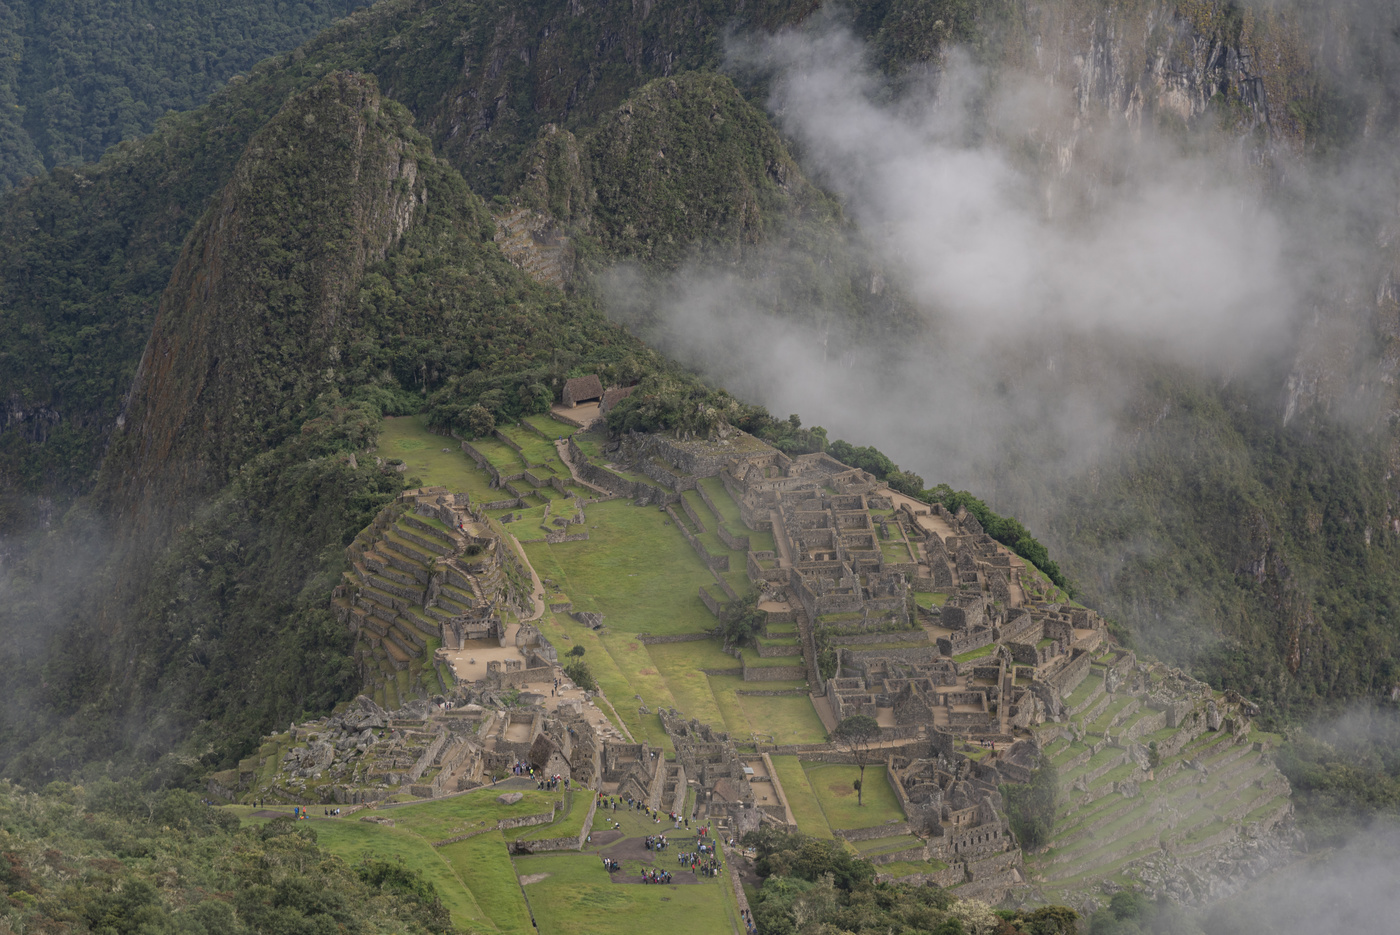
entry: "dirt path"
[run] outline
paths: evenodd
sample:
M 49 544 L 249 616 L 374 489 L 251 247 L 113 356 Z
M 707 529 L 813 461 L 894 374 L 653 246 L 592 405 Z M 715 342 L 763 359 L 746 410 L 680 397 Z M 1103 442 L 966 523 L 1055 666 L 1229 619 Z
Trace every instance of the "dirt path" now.
M 507 532 L 511 539 L 519 556 L 530 574 L 533 588 L 532 598 L 534 609 L 530 616 L 519 619 L 521 623 L 537 620 L 543 616 L 545 610 L 544 589 L 542 582 L 529 560 L 527 554 L 514 534 Z
M 567 440 L 561 439 L 555 442 L 556 449 L 562 462 L 567 466 L 574 481 L 604 496 L 610 496 L 609 492 L 583 479 L 579 474 L 576 467 L 570 458 Z

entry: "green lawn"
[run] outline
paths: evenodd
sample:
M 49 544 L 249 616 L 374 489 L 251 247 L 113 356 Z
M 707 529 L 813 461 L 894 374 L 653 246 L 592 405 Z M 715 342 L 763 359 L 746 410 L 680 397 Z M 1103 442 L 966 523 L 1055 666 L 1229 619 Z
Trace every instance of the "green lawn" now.
M 510 935 L 535 935 L 529 912 L 501 831 L 492 831 L 437 849 L 467 885 L 478 904 L 500 932 Z
M 633 686 L 634 674 L 619 666 L 600 635 L 563 614 L 547 613 L 539 625 L 561 653 L 565 653 L 576 644 L 585 648 L 584 659 L 605 695 L 613 704 L 623 723 L 637 742 L 648 742 L 654 745 L 664 745 L 665 737 L 656 716 L 644 717 L 638 713 L 637 703 L 632 696 L 643 693 Z M 653 699 L 647 703 L 653 709 L 663 699 Z M 544 570 L 536 566 L 542 577 L 546 576 Z
M 609 631 L 633 634 L 647 631 L 656 635 L 711 630 L 717 623 L 698 597 L 698 586 L 715 583 L 703 563 L 674 526 L 666 524 L 666 515 L 654 508 L 635 507 L 625 500 L 614 500 L 588 506 L 586 528 L 590 541 L 526 546 L 528 555 L 541 577 L 550 577 L 570 595 L 576 610 L 602 612 Z
M 513 818 L 549 812 L 552 803 L 559 797 L 555 793 L 532 790 L 522 790 L 523 800 L 513 805 L 503 805 L 496 800 L 500 793 L 484 788 L 469 794 L 408 805 L 385 810 L 382 814 L 395 820 L 396 826 L 419 834 L 429 841 L 443 840 L 505 818 Z
M 576 427 L 559 422 L 544 414 L 538 414 L 525 417 L 525 421 L 538 428 L 552 438 L 568 437 L 580 430 Z
M 593 793 L 588 790 L 567 790 L 561 795 L 565 808 L 557 814 L 554 822 L 505 832 L 506 837 L 511 840 L 523 840 L 530 841 L 577 836 L 582 830 Z
M 526 466 L 516 451 L 495 438 L 483 437 L 471 441 L 472 446 L 503 474 L 507 475 L 519 473 L 525 470 Z
M 775 742 L 781 744 L 808 743 L 824 743 L 827 739 L 827 733 L 808 696 L 803 694 L 792 696 L 766 696 L 738 695 L 737 700 L 749 723 L 752 731 L 762 734 L 771 734 Z M 767 683 L 744 683 L 755 689 L 766 687 Z
M 523 885 L 541 933 L 576 935 L 648 933 L 673 930 L 702 935 L 732 935 L 737 916 L 727 874 L 701 879 L 697 884 L 651 885 L 618 882 L 602 868 L 601 857 L 624 849 L 624 841 L 603 845 L 585 845 L 583 852 L 519 856 L 514 861 L 519 879 L 532 881 Z M 618 879 L 633 877 L 647 866 L 676 871 L 675 854 L 693 849 L 696 831 L 675 830 L 664 824 L 658 825 L 633 811 L 605 812 L 618 820 L 627 839 L 665 831 L 673 841 L 671 849 L 650 853 L 649 859 L 625 858 Z M 600 819 L 597 830 L 609 827 Z
M 948 865 L 944 862 L 936 861 L 919 862 L 907 861 L 891 862 L 878 867 L 879 872 L 898 877 L 935 872 L 946 869 Z
M 862 798 L 864 803 L 858 807 L 854 783 L 859 777 L 859 768 L 852 764 L 804 763 L 803 767 L 829 827 L 839 829 L 855 829 L 871 827 L 893 820 L 904 820 L 904 815 L 886 778 L 884 765 L 867 765 Z
M 411 869 L 419 871 L 437 890 L 444 904 L 451 914 L 455 926 L 465 930 L 481 929 L 495 931 L 491 921 L 449 863 L 422 837 L 410 831 L 384 827 L 351 819 L 311 822 L 320 845 L 352 865 L 367 857 L 401 863 Z
M 501 832 L 490 830 L 465 841 L 435 849 L 431 843 L 494 824 L 497 819 L 547 812 L 555 793 L 525 790 L 521 802 L 508 806 L 496 802 L 498 791 L 484 789 L 466 795 L 381 810 L 377 813 L 396 822 L 392 828 L 351 818 L 310 821 L 322 845 L 350 863 L 369 855 L 399 862 L 419 871 L 434 884 L 458 927 L 467 930 L 514 933 L 533 932 Z M 245 818 L 251 809 L 232 809 Z
M 475 501 L 487 502 L 500 498 L 501 494 L 489 487 L 489 478 L 460 448 L 460 443 L 451 437 L 436 435 L 428 430 L 424 415 L 400 417 L 388 417 L 381 424 L 378 442 L 378 455 L 385 458 L 401 458 L 407 466 L 406 476 L 418 476 L 425 486 L 441 485 L 453 492 L 465 492 Z
M 770 756 L 777 778 L 781 784 L 789 806 L 801 832 L 821 838 L 833 838 L 832 833 L 808 779 L 807 774 L 796 756 Z
M 531 464 L 552 466 L 561 475 L 568 476 L 568 471 L 559 458 L 554 443 L 541 438 L 534 432 L 521 426 L 499 426 L 499 431 L 521 447 L 524 456 Z
M 915 592 L 915 596 L 916 602 L 919 606 L 927 608 L 940 607 L 946 603 L 948 596 L 946 593 L 938 592 Z

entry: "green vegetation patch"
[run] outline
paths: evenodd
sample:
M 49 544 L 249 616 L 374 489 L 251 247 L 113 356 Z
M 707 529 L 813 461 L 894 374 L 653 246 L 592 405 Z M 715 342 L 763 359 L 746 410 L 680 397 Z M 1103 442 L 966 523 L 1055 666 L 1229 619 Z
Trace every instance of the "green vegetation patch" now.
M 503 496 L 502 492 L 489 488 L 490 478 L 460 448 L 460 443 L 455 439 L 433 433 L 428 429 L 425 415 L 386 417 L 379 427 L 378 451 L 382 458 L 401 458 L 407 467 L 404 475 L 419 477 L 425 486 L 441 485 L 453 492 L 466 492 L 473 501 L 489 502 Z
M 707 631 L 717 625 L 714 617 L 699 599 L 698 589 L 702 584 L 714 588 L 714 579 L 676 527 L 666 524 L 667 515 L 653 508 L 635 507 L 625 500 L 612 500 L 587 507 L 588 542 L 527 545 L 527 552 L 540 577 L 550 577 L 572 597 L 575 610 L 602 612 L 609 631 L 632 634 L 649 631 L 655 635 Z
M 993 654 L 998 646 L 994 643 L 980 648 L 956 655 L 952 657 L 955 662 L 961 663 L 989 656 Z
M 861 774 L 857 765 L 803 762 L 802 765 L 829 827 L 836 829 L 856 829 L 872 827 L 888 822 L 904 820 L 904 814 L 887 779 L 885 765 L 867 765 L 861 797 L 863 804 L 858 806 L 855 784 Z
M 770 756 L 777 778 L 781 784 L 789 806 L 801 832 L 817 837 L 831 839 L 833 835 L 804 768 L 796 756 Z
M 492 831 L 438 849 L 439 853 L 449 862 L 458 876 L 470 890 L 477 904 L 500 932 L 510 935 L 533 935 L 534 931 L 524 896 L 522 892 L 502 832 Z
M 477 903 L 473 895 L 448 862 L 421 836 L 412 832 L 349 819 L 314 822 L 318 845 L 343 859 L 352 866 L 367 858 L 393 862 L 422 874 L 423 878 L 434 885 L 455 926 L 464 929 L 483 928 L 494 929 L 490 919 Z

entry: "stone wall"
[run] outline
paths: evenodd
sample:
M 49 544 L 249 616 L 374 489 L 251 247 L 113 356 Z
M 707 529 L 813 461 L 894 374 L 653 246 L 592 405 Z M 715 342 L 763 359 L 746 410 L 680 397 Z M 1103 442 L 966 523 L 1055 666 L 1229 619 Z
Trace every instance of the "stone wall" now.
M 859 669 L 866 663 L 878 659 L 889 659 L 910 664 L 929 664 L 939 658 L 938 651 L 931 644 L 900 649 L 860 650 L 845 648 L 839 650 L 841 665 Z
M 588 795 L 590 801 L 582 828 L 576 836 L 572 836 L 524 842 L 518 841 L 511 843 L 512 853 L 535 853 L 566 850 L 581 850 L 584 842 L 590 833 L 597 807 L 598 797 L 593 791 L 586 788 L 581 788 L 575 791 L 575 797 L 582 794 Z
M 731 534 L 722 522 L 718 522 L 716 529 L 716 533 L 722 542 L 729 548 L 744 552 L 748 552 L 750 547 L 750 540 L 748 536 L 735 536 Z
M 907 821 L 896 821 L 859 829 L 832 829 L 832 833 L 838 838 L 852 842 L 859 842 L 910 834 L 913 833 Z M 886 776 L 890 777 L 887 769 Z
M 1049 678 L 1051 682 L 1063 697 L 1071 693 L 1089 675 L 1092 662 L 1091 652 L 1080 651 L 1071 661 Z
M 579 476 L 592 485 L 607 491 L 611 495 L 633 499 L 641 505 L 674 503 L 680 498 L 677 493 L 637 481 L 632 481 L 621 477 L 590 461 L 578 446 L 571 436 L 568 441 L 569 456 Z
M 668 515 L 680 530 L 686 540 L 701 558 L 709 569 L 721 571 L 729 571 L 729 556 L 713 556 L 680 519 L 672 507 L 668 504 L 665 508 Z
M 838 635 L 832 634 L 827 637 L 827 641 L 833 645 L 858 645 L 903 642 L 915 644 L 927 644 L 928 638 L 926 631 L 921 628 L 916 630 L 899 630 L 884 632 L 876 632 Z
M 781 681 L 806 679 L 807 675 L 806 667 L 797 665 L 762 667 L 744 665 L 742 675 L 743 681 Z
M 701 632 L 656 636 L 642 632 L 636 636 L 637 641 L 645 645 L 678 643 L 683 642 L 696 642 L 714 639 L 718 636 L 716 632 L 706 631 Z

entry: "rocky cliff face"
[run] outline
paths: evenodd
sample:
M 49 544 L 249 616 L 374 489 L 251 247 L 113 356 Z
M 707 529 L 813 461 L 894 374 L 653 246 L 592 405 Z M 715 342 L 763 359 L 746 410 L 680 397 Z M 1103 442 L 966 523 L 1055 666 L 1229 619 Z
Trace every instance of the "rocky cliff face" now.
M 140 530 L 172 505 L 213 492 L 225 483 L 234 467 L 255 453 L 275 446 L 288 429 L 284 413 L 305 410 L 318 394 L 336 383 L 336 371 L 345 347 L 345 308 L 367 264 L 381 260 L 414 220 L 427 196 L 418 172 L 422 145 L 409 138 L 405 115 L 382 99 L 371 77 L 338 72 L 293 100 L 252 140 L 229 181 L 188 240 L 164 296 L 104 470 L 111 509 L 129 529 Z

